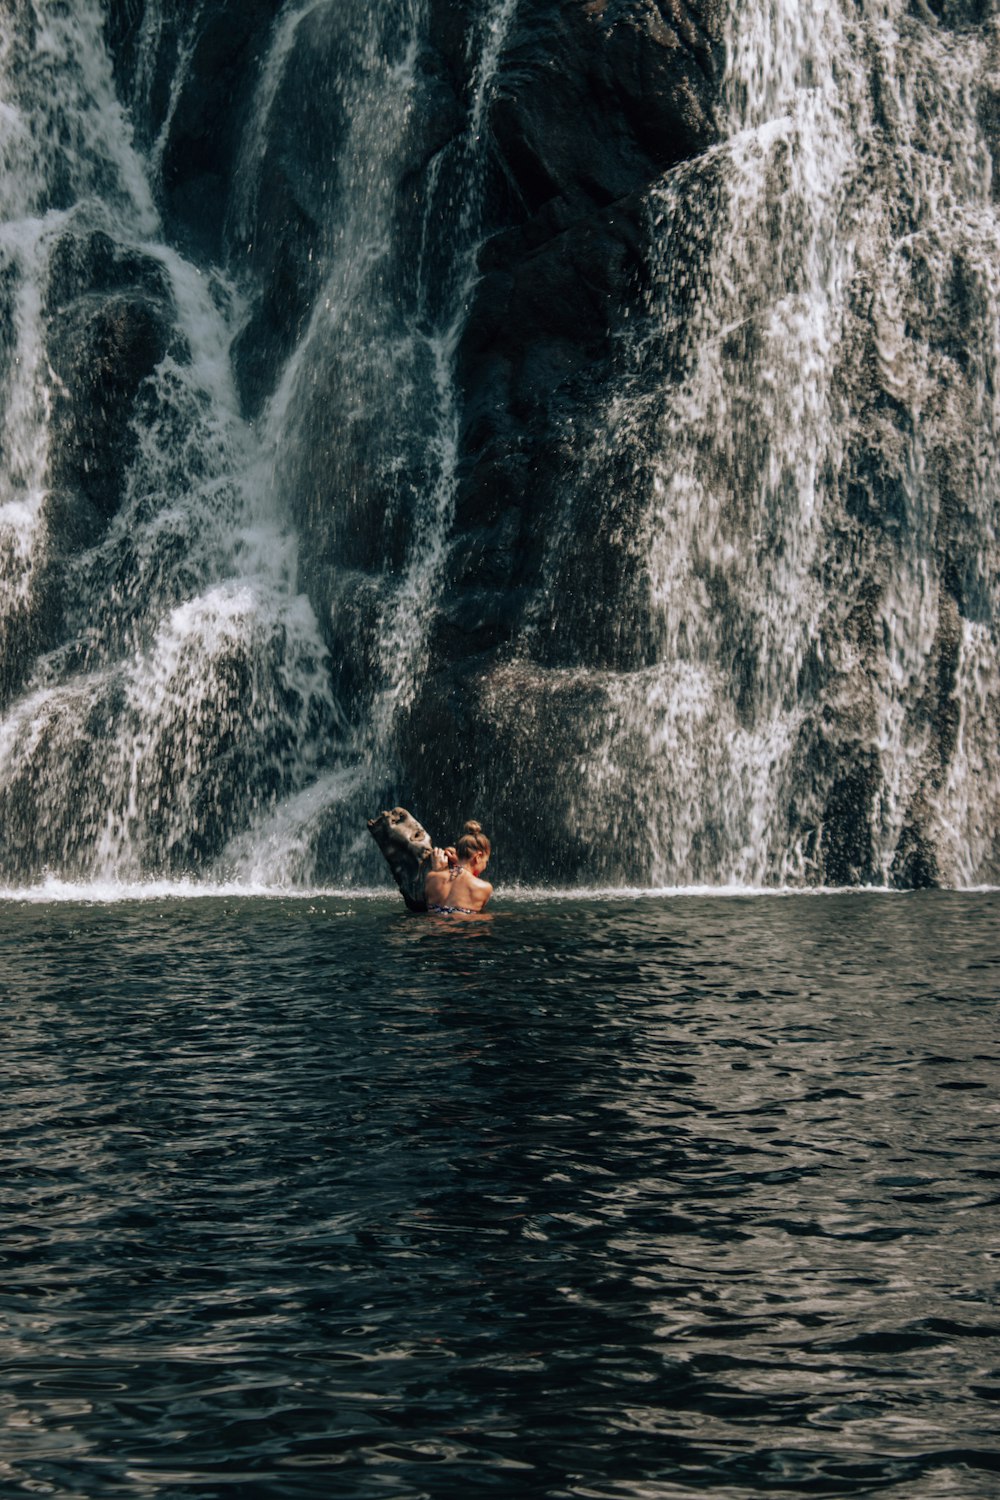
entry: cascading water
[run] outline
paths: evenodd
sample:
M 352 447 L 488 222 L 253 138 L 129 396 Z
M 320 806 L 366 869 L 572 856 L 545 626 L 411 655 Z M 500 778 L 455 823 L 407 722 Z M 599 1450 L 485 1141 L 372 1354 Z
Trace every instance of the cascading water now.
M 514 0 L 504 0 L 469 21 L 470 83 L 464 123 L 454 105 L 438 120 L 420 67 L 427 16 L 420 0 L 394 7 L 298 0 L 279 9 L 244 126 L 225 227 L 236 278 L 203 271 L 167 245 L 155 206 L 174 120 L 208 18 L 199 4 L 182 23 L 153 0 L 129 19 L 129 104 L 143 124 L 141 155 L 116 99 L 98 8 L 28 7 L 5 26 L 9 110 L 4 213 L 13 351 L 6 378 L 5 558 L 11 699 L 0 732 L 1 806 L 7 873 L 20 878 L 41 872 L 120 879 L 191 869 L 273 881 L 310 879 L 334 825 L 352 828 L 391 775 L 394 722 L 412 697 L 450 519 L 456 457 L 455 355 L 479 237 L 478 133 Z M 233 355 L 252 320 L 256 243 L 272 233 L 274 186 L 294 153 L 321 228 L 308 259 L 315 274 L 309 314 L 283 368 L 242 377 L 257 420 L 246 422 L 233 380 Z M 285 139 L 304 76 L 317 76 L 331 154 Z M 85 376 L 101 359 L 100 333 L 140 367 L 125 395 Z M 103 402 L 133 408 L 89 449 L 80 433 Z M 427 172 L 426 202 L 399 191 L 407 175 Z M 83 138 L 70 159 L 56 142 L 68 118 Z M 49 452 L 61 402 L 68 454 Z M 297 577 L 319 603 L 332 661 Z M 114 482 L 89 482 L 98 463 L 114 471 Z M 363 651 L 336 651 L 361 630 Z M 288 519 L 302 529 L 301 558 Z
M 349 877 L 369 853 L 363 814 L 383 796 L 395 773 L 396 735 L 416 692 L 448 546 L 459 444 L 454 360 L 476 274 L 475 255 L 481 235 L 484 110 L 516 3 L 502 0 L 473 17 L 468 46 L 472 75 L 465 115 L 444 132 L 421 97 L 420 50 L 428 15 L 417 0 L 398 9 L 336 6 L 316 0 L 287 15 L 262 76 L 251 150 L 237 188 L 247 206 L 266 139 L 263 122 L 281 94 L 281 74 L 296 67 L 296 33 L 311 21 L 350 39 L 336 57 L 345 127 L 336 164 L 337 188 L 327 214 L 323 277 L 311 318 L 267 407 L 263 430 L 275 453 L 274 488 L 289 496 L 306 543 L 302 567 L 312 596 L 324 602 L 338 685 L 354 728 L 349 742 L 318 784 L 256 823 L 227 850 L 227 867 L 243 878 L 286 881 L 317 877 L 317 859 Z M 408 222 L 398 191 L 418 162 L 423 176 L 422 202 Z M 253 212 L 242 207 L 242 232 L 251 235 Z
M 544 1 L 266 0 L 252 16 L 219 0 L 188 7 L 26 1 L 0 24 L 0 693 L 0 827 L 5 877 L 136 878 L 181 871 L 294 884 L 374 872 L 362 818 L 385 800 L 455 802 L 444 782 L 476 769 L 475 811 L 524 839 L 527 869 L 559 877 L 664 883 L 972 883 L 1000 878 L 996 531 L 1000 297 L 993 173 L 981 118 L 985 81 L 1000 71 L 1000 26 L 935 24 L 929 9 L 889 3 L 733 3 L 721 32 L 716 145 L 678 151 L 678 164 L 636 194 L 646 110 L 617 157 L 600 121 L 576 181 L 571 141 L 546 158 L 544 100 L 518 104 L 547 35 L 563 36 Z M 608 291 L 584 248 L 580 290 L 617 304 L 603 383 L 578 365 L 571 314 L 534 365 L 508 340 L 486 388 L 472 377 L 512 286 L 539 318 L 602 212 L 640 225 L 616 244 L 643 265 Z M 677 6 L 646 7 L 652 52 L 636 63 L 638 9 L 610 0 L 571 12 L 580 46 L 566 107 L 592 94 L 611 112 L 666 44 L 705 49 Z M 552 381 L 556 463 L 532 457 L 539 382 Z M 503 230 L 482 260 L 493 303 L 477 310 L 484 239 Z M 482 575 L 493 592 L 484 611 L 468 604 Z M 222 65 L 227 109 L 205 100 Z M 502 555 L 524 545 L 531 556 L 520 573 Z
M 293 791 L 310 773 L 310 756 L 339 723 L 310 606 L 294 593 L 295 544 L 267 505 L 254 436 L 240 417 L 229 370 L 226 290 L 163 244 L 151 193 L 114 93 L 98 12 L 94 7 L 36 5 L 4 23 L 3 277 L 9 334 L 4 417 L 3 573 L 5 627 L 22 648 L 7 651 L 9 701 L 0 730 L 0 820 L 6 873 L 21 878 L 49 869 L 63 875 L 120 879 L 205 866 L 228 829 L 260 805 Z M 101 452 L 87 447 L 95 418 L 105 439 Z M 134 418 L 116 425 L 117 411 L 132 401 Z
M 648 199 L 655 250 L 647 319 L 622 337 L 618 380 L 550 542 L 546 589 L 498 712 L 524 696 L 525 658 L 544 662 L 533 692 L 549 699 L 589 693 L 586 721 L 564 781 L 566 826 L 586 834 L 607 871 L 662 883 L 975 882 L 998 876 L 997 548 L 1000 232 L 977 101 L 991 43 L 983 31 L 955 33 L 909 15 L 906 5 L 772 4 L 733 5 L 727 25 L 721 146 L 668 174 Z M 613 495 L 623 473 L 633 513 L 621 533 L 605 538 L 629 584 L 624 649 L 587 636 L 578 616 L 581 510 L 595 486 Z M 594 649 L 613 659 L 596 671 L 586 661 Z

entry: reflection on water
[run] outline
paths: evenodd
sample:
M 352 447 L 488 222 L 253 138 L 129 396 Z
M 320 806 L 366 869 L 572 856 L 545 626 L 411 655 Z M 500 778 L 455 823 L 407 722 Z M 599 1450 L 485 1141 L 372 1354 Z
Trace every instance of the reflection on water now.
M 390 901 L 218 899 L 83 906 L 6 903 L 0 910 L 0 963 L 4 1024 L 0 1116 L 5 1212 L 0 1267 L 0 1490 L 5 1496 L 350 1497 L 797 1495 L 995 1496 L 999 1482 L 1000 1317 L 997 1310 L 998 895 L 918 895 L 499 903 L 488 922 L 410 917 Z

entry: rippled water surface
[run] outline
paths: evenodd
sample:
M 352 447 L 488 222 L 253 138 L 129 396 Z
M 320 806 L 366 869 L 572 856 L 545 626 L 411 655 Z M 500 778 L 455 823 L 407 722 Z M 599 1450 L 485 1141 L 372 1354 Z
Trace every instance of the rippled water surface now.
M 799 1495 L 998 1496 L 1000 1489 L 998 894 L 765 897 L 501 902 L 491 920 L 409 917 L 387 898 L 217 899 L 0 905 L 2 1232 L 0 1247 L 0 1492 L 5 1496 L 347 1497 Z

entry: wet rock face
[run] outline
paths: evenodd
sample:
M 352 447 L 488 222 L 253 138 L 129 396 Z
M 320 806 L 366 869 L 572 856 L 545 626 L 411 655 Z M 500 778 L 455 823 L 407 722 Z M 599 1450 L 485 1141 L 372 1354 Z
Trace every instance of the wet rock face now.
M 47 483 L 44 505 L 46 544 L 33 561 L 22 597 L 0 624 L 0 703 L 23 686 L 36 655 L 58 643 L 63 623 L 65 566 L 99 539 L 123 501 L 129 468 L 137 446 L 142 385 L 165 355 L 172 339 L 172 304 L 165 277 L 156 262 L 135 251 L 120 247 L 106 233 L 65 231 L 52 250 L 44 299 L 45 355 L 50 376 Z M 0 278 L 0 368 L 10 353 L 4 295 L 11 274 Z
M 210 0 L 197 7 L 131 0 L 106 0 L 105 28 L 120 93 L 128 103 L 138 144 L 147 150 L 157 142 L 161 150 L 164 206 L 173 234 L 195 254 L 219 260 L 233 171 L 261 59 L 282 0 Z
M 488 197 L 491 232 L 480 253 L 480 277 L 458 354 L 462 405 L 461 462 L 451 566 L 428 655 L 429 671 L 410 732 L 400 737 L 415 753 L 409 776 L 432 763 L 441 780 L 427 795 L 436 817 L 464 804 L 481 806 L 486 774 L 501 822 L 510 818 L 527 840 L 531 832 L 502 788 L 523 773 L 524 736 L 496 725 L 474 686 L 502 669 L 503 657 L 535 608 L 547 540 L 560 522 L 566 476 L 605 391 L 616 335 L 627 318 L 641 316 L 648 261 L 647 190 L 671 168 L 700 154 L 716 140 L 714 110 L 721 70 L 719 6 L 678 0 L 580 0 L 562 6 L 531 0 L 519 5 L 488 120 L 496 151 Z M 629 477 L 613 454 L 580 501 L 579 624 L 589 657 L 610 666 L 638 666 L 647 648 L 641 619 L 623 633 L 637 576 L 631 546 L 595 546 L 597 536 L 626 535 L 631 524 Z M 457 753 L 487 727 L 495 774 L 484 772 L 481 754 Z M 559 756 L 550 738 L 530 773 L 542 781 Z M 592 867 L 592 854 L 570 841 L 559 857 Z M 558 645 L 571 663 L 574 644 L 563 635 Z
M 987 20 L 992 12 L 993 0 L 912 0 L 913 13 L 922 19 L 956 29 L 979 24 Z
M 247 316 L 231 352 L 245 415 L 259 417 L 318 312 L 325 331 L 298 369 L 275 480 L 301 537 L 300 578 L 324 630 L 336 695 L 362 738 L 373 696 L 388 678 L 386 635 L 441 466 L 439 389 L 429 350 L 461 281 L 452 252 L 456 226 L 483 231 L 475 284 L 457 350 L 455 511 L 414 701 L 393 726 L 400 757 L 394 799 L 413 793 L 434 826 L 472 810 L 525 850 L 517 873 L 541 879 L 622 875 L 644 835 L 629 785 L 607 800 L 619 810 L 588 846 L 569 810 L 574 772 L 599 756 L 597 733 L 635 736 L 611 680 L 664 662 L 645 564 L 658 390 L 680 376 L 681 353 L 628 364 L 629 417 L 618 444 L 592 441 L 623 379 L 626 330 L 649 327 L 665 254 L 683 256 L 651 222 L 651 189 L 688 161 L 703 205 L 705 257 L 710 257 L 720 168 L 715 117 L 723 65 L 719 0 L 517 0 L 475 152 L 465 142 L 485 9 L 473 0 L 428 0 L 414 54 L 402 57 L 401 29 L 378 36 L 367 0 L 333 0 L 300 9 L 264 131 L 249 155 L 260 74 L 277 29 L 293 15 L 281 0 L 209 0 L 200 8 L 107 0 L 107 32 L 140 141 L 163 165 L 159 191 L 168 237 L 197 262 L 221 264 L 244 293 Z M 787 842 L 806 848 L 811 878 L 833 885 L 890 879 L 907 886 L 949 878 L 935 854 L 932 807 L 958 736 L 962 627 L 989 614 L 973 521 L 959 429 L 977 394 L 966 335 L 991 307 L 959 255 L 948 287 L 917 284 L 909 321 L 934 361 L 936 401 L 950 390 L 951 409 L 922 408 L 927 467 L 934 477 L 933 603 L 926 689 L 907 706 L 906 737 L 922 747 L 891 871 L 877 834 L 883 790 L 876 721 L 886 610 L 909 522 L 903 473 L 913 417 L 878 374 L 872 291 L 857 277 L 834 395 L 844 414 L 822 588 L 830 604 L 793 692 L 804 716 L 792 756 Z M 118 507 L 138 389 L 167 346 L 167 298 L 153 268 L 93 240 L 53 262 L 50 357 L 66 394 L 57 399 L 52 475 L 66 535 L 97 534 Z M 363 71 L 397 64 L 408 102 L 397 135 L 350 159 Z M 912 0 L 902 29 L 955 46 L 996 11 L 991 0 Z M 755 665 L 767 653 L 748 616 L 732 626 L 733 713 L 752 718 Z M 999 32 L 978 87 L 982 138 L 1000 164 Z M 731 454 L 721 486 L 737 500 L 761 479 L 753 441 Z M 349 250 L 372 275 L 335 279 L 351 224 L 385 199 Z M 683 328 L 702 283 L 680 276 L 667 317 Z M 754 368 L 753 328 L 733 333 L 730 374 Z M 703 579 L 713 609 L 728 611 L 722 566 Z M 474 177 L 477 198 L 467 223 L 456 196 Z
M 323 239 L 322 200 L 329 186 L 342 122 L 330 104 L 329 78 L 336 72 L 337 14 L 333 8 L 304 20 L 299 46 L 301 66 L 289 70 L 290 83 L 276 102 L 277 125 L 254 172 L 253 213 L 243 214 L 237 188 L 242 144 L 252 132 L 255 91 L 283 0 L 211 0 L 195 9 L 144 4 L 139 0 L 108 0 L 105 27 L 120 92 L 128 102 L 138 145 L 159 157 L 161 202 L 170 238 L 195 260 L 227 265 L 248 290 L 251 304 L 246 324 L 233 345 L 234 372 L 249 415 L 255 415 L 273 388 L 282 364 L 296 343 L 312 302 Z
M 327 225 L 338 194 L 338 166 L 350 124 L 340 83 L 351 54 L 353 23 L 349 5 L 307 11 L 295 30 L 287 65 L 279 82 L 259 160 L 248 167 L 252 178 L 234 185 L 234 210 L 227 221 L 225 251 L 234 270 L 250 291 L 250 314 L 234 345 L 234 368 L 247 412 L 255 415 L 273 390 L 277 374 L 298 343 L 320 285 L 321 269 L 329 247 Z
M 721 65 L 714 5 L 686 6 L 678 0 L 633 4 L 597 0 L 556 7 L 536 0 L 520 8 L 489 119 L 497 150 L 494 211 L 500 222 L 480 255 L 482 273 L 463 339 L 459 365 L 464 399 L 464 472 L 458 500 L 458 525 L 483 560 L 481 583 L 467 565 L 453 582 L 463 592 L 532 583 L 539 550 L 533 518 L 547 513 L 547 490 L 559 483 L 558 448 L 566 439 L 566 414 L 587 407 L 589 396 L 600 389 L 614 334 L 641 303 L 648 237 L 644 192 L 669 168 L 702 152 L 714 139 L 713 102 Z M 508 558 L 524 562 L 526 571 L 497 576 L 491 531 L 501 519 L 508 532 L 518 527 L 520 546 L 503 548 Z M 498 620 L 496 642 L 508 633 Z
M 134 423 L 138 390 L 165 355 L 171 339 L 169 292 L 158 266 L 134 252 L 121 250 L 102 232 L 81 237 L 70 233 L 56 247 L 49 270 L 47 347 L 50 365 L 58 378 L 53 401 L 50 479 L 55 490 L 71 490 L 90 504 L 99 523 L 110 519 L 121 503 L 124 482 L 138 437 Z
M 993 27 L 987 69 L 980 81 L 979 106 L 979 122 L 992 159 L 992 194 L 995 202 L 1000 201 L 1000 28 Z
M 713 105 L 720 64 L 716 0 L 519 0 L 484 129 L 491 143 L 481 273 L 459 354 L 461 446 L 454 559 L 430 659 L 443 666 L 495 651 L 519 629 L 558 498 L 569 416 L 597 399 L 616 328 L 641 299 L 646 235 L 642 193 L 667 170 L 714 140 Z M 227 262 L 247 292 L 249 314 L 233 346 L 234 370 L 248 416 L 258 414 L 303 333 L 335 248 L 350 105 L 347 67 L 368 17 L 350 0 L 305 11 L 296 27 L 252 181 L 236 181 L 264 60 L 283 11 L 279 0 L 210 0 L 194 23 L 180 8 L 147 9 L 136 0 L 109 0 L 106 27 L 122 95 L 128 99 L 140 143 L 161 153 L 163 207 L 169 234 L 192 256 Z M 358 371 L 338 372 L 334 352 L 308 423 L 313 440 L 286 484 L 303 541 L 303 578 L 328 634 L 343 694 L 362 702 L 377 628 L 366 601 L 380 597 L 380 575 L 406 552 L 408 520 L 427 481 L 419 445 L 432 442 L 434 427 L 413 410 L 404 421 L 418 439 L 404 455 L 405 479 L 387 480 L 377 459 L 378 432 L 399 423 L 395 405 L 382 410 L 377 386 L 358 395 Z M 423 230 L 419 217 L 429 163 L 461 133 L 473 85 L 468 52 L 481 9 L 467 0 L 432 0 L 396 175 L 394 235 L 401 271 L 390 270 L 384 296 L 402 311 L 415 297 L 409 278 Z M 387 482 L 400 492 L 389 504 Z
M 673 165 L 698 153 L 713 140 L 712 113 L 718 63 L 713 6 L 670 0 L 584 0 L 556 7 L 543 0 L 528 0 L 517 12 L 516 28 L 505 51 L 503 70 L 489 121 L 512 195 L 528 221 L 549 205 L 582 217 L 623 197 Z

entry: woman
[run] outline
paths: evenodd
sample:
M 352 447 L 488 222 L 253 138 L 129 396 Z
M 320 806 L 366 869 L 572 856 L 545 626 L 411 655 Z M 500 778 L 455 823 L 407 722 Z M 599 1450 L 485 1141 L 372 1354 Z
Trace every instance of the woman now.
M 483 910 L 493 892 L 493 886 L 481 878 L 487 866 L 491 852 L 490 841 L 477 822 L 469 821 L 464 826 L 463 833 L 454 848 L 432 850 L 432 867 L 425 877 L 425 894 L 428 912 L 447 914 L 454 912 L 472 914 Z

